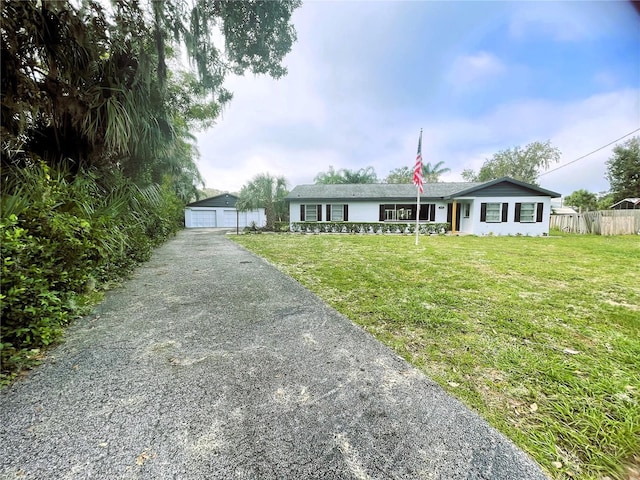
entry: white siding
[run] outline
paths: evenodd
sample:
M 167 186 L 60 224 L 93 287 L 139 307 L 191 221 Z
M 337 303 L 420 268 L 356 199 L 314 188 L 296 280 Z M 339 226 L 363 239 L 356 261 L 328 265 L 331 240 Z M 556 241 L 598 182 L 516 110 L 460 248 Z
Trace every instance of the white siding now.
M 548 235 L 549 231 L 550 209 L 550 197 L 532 196 L 530 197 L 480 197 L 475 199 L 473 203 L 471 217 L 473 220 L 470 230 L 464 231 L 477 235 L 517 235 L 515 234 L 534 236 Z M 525 223 L 515 222 L 514 219 L 516 203 L 543 203 L 543 209 L 542 222 Z M 508 203 L 508 215 L 507 222 L 494 223 L 480 222 L 481 203 Z
M 460 216 L 460 232 L 478 235 L 514 235 L 518 234 L 533 236 L 547 235 L 549 231 L 550 198 L 542 196 L 531 196 L 529 197 L 472 197 L 455 200 L 458 205 L 458 216 Z M 379 222 L 379 207 L 384 201 L 348 201 L 348 222 Z M 514 221 L 516 203 L 544 203 L 543 222 L 523 223 Z M 508 203 L 508 213 L 507 222 L 492 223 L 480 222 L 481 203 Z M 322 204 L 323 220 L 325 220 L 326 204 L 345 203 L 344 201 L 298 201 L 290 201 L 290 219 L 291 223 L 300 222 L 300 204 Z M 432 202 L 436 204 L 435 223 L 447 223 L 448 205 L 451 201 Z M 463 203 L 470 203 L 470 214 L 468 218 L 464 218 Z M 404 202 L 386 202 L 390 203 L 406 203 Z

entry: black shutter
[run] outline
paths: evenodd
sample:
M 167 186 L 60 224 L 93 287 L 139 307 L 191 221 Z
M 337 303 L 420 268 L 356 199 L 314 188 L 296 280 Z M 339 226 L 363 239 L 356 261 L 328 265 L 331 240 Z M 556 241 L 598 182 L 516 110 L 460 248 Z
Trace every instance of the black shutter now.
M 326 221 L 331 221 L 331 205 L 327 204 L 326 207 Z
M 317 220 L 318 222 L 322 221 L 322 206 L 323 205 L 319 204 L 317 206 Z
M 536 222 L 542 222 L 543 220 L 543 214 L 544 204 L 542 203 L 537 203 Z
M 384 221 L 385 205 L 381 204 L 380 206 L 379 215 L 379 221 Z
M 485 203 L 481 203 L 480 220 L 480 222 L 486 222 L 486 216 L 487 204 Z
M 346 203 L 343 208 L 343 221 L 348 221 L 348 206 Z
M 429 207 L 429 221 L 435 221 L 435 217 L 436 205 L 434 204 L 430 204 Z
M 303 222 L 305 221 L 305 205 L 300 205 L 300 221 Z
M 516 203 L 515 206 L 514 222 L 520 222 L 521 216 L 521 203 Z
M 420 204 L 419 220 L 428 220 L 428 213 L 429 205 L 427 204 Z
M 502 222 L 508 222 L 508 203 L 503 203 L 502 206 Z

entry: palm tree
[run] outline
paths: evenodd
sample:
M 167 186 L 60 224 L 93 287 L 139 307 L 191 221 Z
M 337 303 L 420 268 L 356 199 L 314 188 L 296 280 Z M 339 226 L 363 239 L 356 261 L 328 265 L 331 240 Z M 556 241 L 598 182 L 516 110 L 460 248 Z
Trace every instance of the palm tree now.
M 326 172 L 319 172 L 314 179 L 316 184 L 369 184 L 379 182 L 373 166 L 369 166 L 358 170 L 342 169 L 336 171 L 333 166 L 329 166 L 329 170 Z
M 282 210 L 282 206 L 285 198 L 288 193 L 287 189 L 287 180 L 282 176 L 278 177 L 274 177 L 267 173 L 263 173 L 256 176 L 248 183 L 242 187 L 236 204 L 236 208 L 241 211 L 252 210 L 258 208 L 265 208 L 266 220 L 266 230 L 274 230 L 277 213 Z
M 422 169 L 423 177 L 425 183 L 437 183 L 441 174 L 445 173 L 450 172 L 450 169 L 446 167 L 443 168 L 442 166 L 444 162 L 441 161 L 433 165 L 429 162 L 423 165 Z

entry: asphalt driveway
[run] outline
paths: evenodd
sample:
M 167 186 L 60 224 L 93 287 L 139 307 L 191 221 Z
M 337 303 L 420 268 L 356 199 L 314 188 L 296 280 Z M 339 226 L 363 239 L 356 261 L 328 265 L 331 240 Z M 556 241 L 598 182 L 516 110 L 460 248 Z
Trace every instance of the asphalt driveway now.
M 211 230 L 186 230 L 156 251 L 154 257 L 120 288 L 111 292 L 93 314 L 75 322 L 67 332 L 64 343 L 51 351 L 45 363 L 0 394 L 0 479 L 41 479 L 307 479 L 314 478 L 367 479 L 545 479 L 539 467 L 519 449 L 409 364 L 274 267 Z

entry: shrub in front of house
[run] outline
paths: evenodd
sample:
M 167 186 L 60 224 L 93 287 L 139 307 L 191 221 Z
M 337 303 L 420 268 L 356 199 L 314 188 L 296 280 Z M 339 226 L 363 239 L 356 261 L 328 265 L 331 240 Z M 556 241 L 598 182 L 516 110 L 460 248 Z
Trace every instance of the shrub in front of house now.
M 375 222 L 292 222 L 289 230 L 296 233 L 339 233 L 362 234 L 415 234 L 416 228 L 415 223 L 400 222 L 389 223 Z M 450 230 L 450 223 L 431 223 L 427 224 L 419 224 L 420 234 L 443 234 Z

